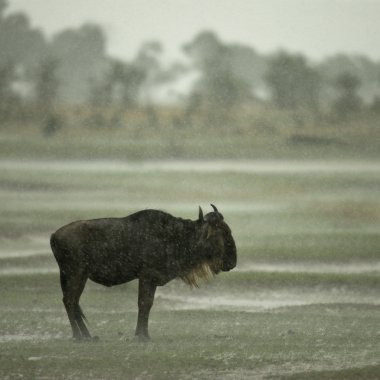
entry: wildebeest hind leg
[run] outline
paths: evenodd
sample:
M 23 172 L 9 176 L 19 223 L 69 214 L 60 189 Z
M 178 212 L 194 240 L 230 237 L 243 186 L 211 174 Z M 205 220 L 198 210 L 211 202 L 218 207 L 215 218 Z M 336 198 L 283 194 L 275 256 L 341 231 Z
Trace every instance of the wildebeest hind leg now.
M 141 341 L 147 341 L 151 339 L 148 332 L 148 322 L 150 310 L 153 304 L 156 286 L 148 280 L 140 278 L 139 280 L 138 299 L 138 318 L 136 330 L 134 335 Z
M 63 301 L 71 326 L 73 334 L 73 338 L 77 340 L 92 338 L 87 328 L 83 319 L 84 315 L 79 305 L 79 300 L 84 288 L 87 278 L 83 273 L 79 273 L 77 272 L 68 274 L 61 270 L 60 274 L 61 286 L 63 294 Z

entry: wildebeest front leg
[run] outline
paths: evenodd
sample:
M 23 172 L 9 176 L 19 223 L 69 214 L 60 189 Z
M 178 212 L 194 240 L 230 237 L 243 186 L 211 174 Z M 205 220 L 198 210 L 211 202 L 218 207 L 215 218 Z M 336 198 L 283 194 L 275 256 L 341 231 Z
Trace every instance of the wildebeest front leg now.
M 135 334 L 137 338 L 141 341 L 146 341 L 150 339 L 148 331 L 148 322 L 150 310 L 153 304 L 156 287 L 150 280 L 144 279 L 139 279 L 138 302 L 138 318 L 136 330 Z

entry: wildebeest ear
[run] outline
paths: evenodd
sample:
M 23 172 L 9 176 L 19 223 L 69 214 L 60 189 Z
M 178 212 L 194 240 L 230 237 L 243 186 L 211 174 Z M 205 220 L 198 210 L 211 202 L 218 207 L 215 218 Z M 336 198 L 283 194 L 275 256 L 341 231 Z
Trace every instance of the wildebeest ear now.
M 200 206 L 199 207 L 199 214 L 198 221 L 202 222 L 204 221 L 203 212 Z

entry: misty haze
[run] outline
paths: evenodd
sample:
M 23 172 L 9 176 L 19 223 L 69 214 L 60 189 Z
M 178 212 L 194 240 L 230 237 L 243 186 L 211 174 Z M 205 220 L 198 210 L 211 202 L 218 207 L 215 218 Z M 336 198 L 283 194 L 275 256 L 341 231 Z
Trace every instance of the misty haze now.
M 79 1 L 0 0 L 0 377 L 6 379 L 210 379 L 380 379 L 380 97 L 379 2 L 279 0 L 133 1 Z

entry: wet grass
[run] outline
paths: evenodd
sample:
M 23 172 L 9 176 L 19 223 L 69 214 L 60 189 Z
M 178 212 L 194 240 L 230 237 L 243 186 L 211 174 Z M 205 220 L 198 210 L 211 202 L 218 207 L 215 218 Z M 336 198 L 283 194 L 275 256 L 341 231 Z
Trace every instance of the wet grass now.
M 0 222 L 0 236 L 22 236 L 26 234 L 49 234 L 54 228 L 75 219 L 83 219 L 110 215 L 123 216 L 138 209 L 149 207 L 161 208 L 179 216 L 193 219 L 197 217 L 197 204 L 207 207 L 208 203 L 213 202 L 223 209 L 242 247 L 252 245 L 263 236 L 274 234 L 297 243 L 298 239 L 307 238 L 316 245 L 324 242 L 325 236 L 317 242 L 318 234 L 331 235 L 339 240 L 339 234 L 356 238 L 358 234 L 363 236 L 377 230 L 380 223 L 380 177 L 378 173 L 339 173 L 334 175 L 318 174 L 278 174 L 274 175 L 224 172 L 220 173 L 172 172 L 159 171 L 126 173 L 101 171 L 92 172 L 69 170 L 43 170 L 33 167 L 29 169 L 0 169 L 0 200 L 2 207 Z
M 335 124 L 326 120 L 318 124 L 307 117 L 300 124 L 298 115 L 297 120 L 286 111 L 264 108 L 258 105 L 241 112 L 240 116 L 231 124 L 221 120 L 215 125 L 200 123 L 195 119 L 192 125 L 177 125 L 174 119 L 178 118 L 178 110 L 160 109 L 160 124 L 155 126 L 148 125 L 145 116 L 127 115 L 122 126 L 94 127 L 91 122 L 76 116 L 77 110 L 62 110 L 67 122 L 59 132 L 49 138 L 43 137 L 41 127 L 37 122 L 18 122 L 3 125 L 0 132 L 0 157 L 33 159 L 37 157 L 47 159 L 82 159 L 86 160 L 107 158 L 136 160 L 164 158 L 168 159 L 185 158 L 204 158 L 208 159 L 223 158 L 307 158 L 311 159 L 326 158 L 379 158 L 379 115 L 374 115 Z
M 301 373 L 285 376 L 281 376 L 280 379 L 285 380 L 302 380 L 306 378 L 312 380 L 336 380 L 355 379 L 378 380 L 380 371 L 380 365 L 373 365 L 356 368 L 352 368 L 340 370 L 318 371 L 314 371 Z
M 62 303 L 56 264 L 50 253 L 49 236 L 58 227 L 73 220 L 110 216 L 123 216 L 142 208 L 155 207 L 185 218 L 196 219 L 198 203 L 208 212 L 211 201 L 218 206 L 232 229 L 237 243 L 240 268 L 264 264 L 276 265 L 298 263 L 309 265 L 371 264 L 380 262 L 380 171 L 350 171 L 331 173 L 260 173 L 170 171 L 126 172 L 48 169 L 41 167 L 0 169 L 0 378 L 67 379 L 296 379 L 376 379 L 380 364 L 379 303 L 380 278 L 377 270 L 360 273 L 326 273 L 238 271 L 219 275 L 211 282 L 193 290 L 176 281 L 158 290 L 149 328 L 154 341 L 148 344 L 139 344 L 132 339 L 137 315 L 137 282 L 108 289 L 89 282 L 80 302 L 90 322 L 90 330 L 101 338 L 100 342 L 76 344 L 70 341 L 70 328 Z M 25 269 L 35 273 L 12 275 L 12 271 Z M 41 269 L 53 270 L 43 274 Z
M 133 331 L 136 319 L 136 283 L 108 289 L 90 283 L 83 296 L 82 305 L 90 321 L 90 329 L 102 338 L 99 342 L 83 343 L 72 343 L 69 338 L 69 326 L 60 301 L 60 293 L 57 275 L 36 275 L 19 277 L 0 277 L 2 307 L 0 312 L 2 332 L 1 339 L 0 374 L 1 378 L 111 379 L 163 379 L 266 378 L 280 378 L 292 375 L 295 379 L 325 371 L 325 377 L 332 371 L 338 373 L 338 369 L 349 379 L 355 379 L 365 366 L 371 375 L 377 367 L 380 350 L 378 326 L 380 307 L 367 304 L 342 303 L 284 307 L 250 313 L 240 310 L 219 310 L 215 309 L 173 310 L 159 297 L 152 311 L 150 328 L 153 339 L 149 344 L 142 344 L 133 340 Z M 331 285 L 330 281 L 322 276 L 320 280 L 327 288 Z M 216 293 L 208 287 L 202 291 L 212 297 Z M 264 289 L 270 283 L 264 282 L 255 290 Z M 363 291 L 370 289 L 371 284 L 363 283 Z M 282 289 L 287 286 L 288 282 L 280 284 Z M 235 286 L 229 283 L 228 288 L 232 290 Z M 176 287 L 177 295 L 183 289 Z M 271 283 L 271 287 L 277 287 L 277 283 Z
M 258 262 L 295 262 L 299 261 L 312 263 L 325 262 L 337 263 L 342 262 L 354 262 L 363 260 L 374 261 L 379 261 L 380 257 L 378 247 L 380 247 L 380 238 L 379 234 L 375 233 L 360 232 L 360 225 L 359 228 L 346 231 L 340 229 L 336 230 L 324 230 L 313 233 L 311 229 L 305 232 L 301 231 L 296 232 L 286 231 L 282 234 L 276 234 L 270 235 L 258 232 L 252 235 L 253 241 L 251 245 L 242 245 L 240 252 L 244 259 L 251 258 Z

